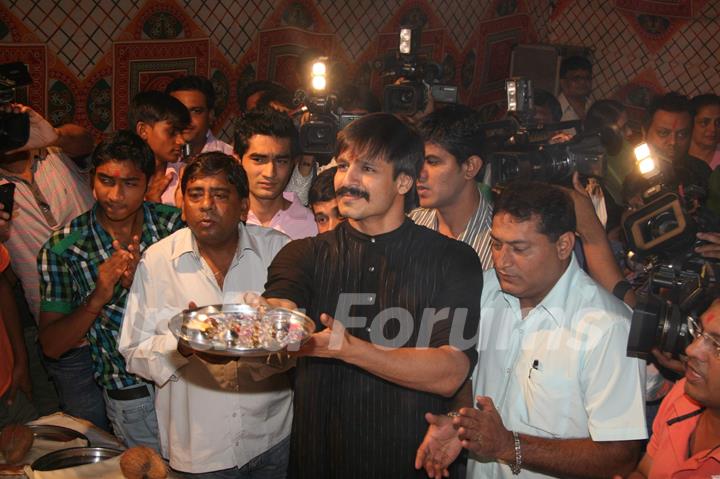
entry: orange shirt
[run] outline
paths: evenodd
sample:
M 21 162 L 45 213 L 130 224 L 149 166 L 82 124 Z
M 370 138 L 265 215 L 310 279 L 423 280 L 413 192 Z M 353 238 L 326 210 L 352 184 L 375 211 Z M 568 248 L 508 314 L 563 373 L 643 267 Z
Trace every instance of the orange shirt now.
M 12 381 L 12 373 L 14 364 L 13 353 L 2 316 L 2 312 L 0 310 L 0 396 L 4 395 L 7 390 L 10 386 Z M 0 243 L 0 273 L 8 267 L 10 262 L 10 258 L 7 249 Z
M 720 473 L 720 447 L 699 452 L 688 459 L 689 439 L 695 428 L 699 419 L 702 408 L 684 393 L 685 379 L 681 379 L 662 402 L 658 413 L 653 424 L 653 433 L 647 448 L 647 453 L 653 460 L 648 479 L 662 479 L 666 478 L 679 479 L 693 479 L 705 477 L 709 478 Z

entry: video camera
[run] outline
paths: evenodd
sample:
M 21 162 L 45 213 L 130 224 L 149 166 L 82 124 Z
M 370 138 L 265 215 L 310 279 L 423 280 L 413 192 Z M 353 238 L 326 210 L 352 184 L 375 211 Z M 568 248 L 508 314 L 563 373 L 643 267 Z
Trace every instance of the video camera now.
M 18 148 L 26 144 L 29 138 L 30 128 L 29 115 L 25 113 L 4 112 L 0 111 L 0 153 Z M 32 83 L 27 67 L 21 62 L 14 62 L 0 65 L 0 105 L 4 105 L 13 102 L 15 98 L 15 89 L 21 87 L 29 85 Z
M 622 138 L 610 128 L 593 131 L 582 131 L 580 121 L 569 121 L 550 124 L 543 124 L 534 118 L 533 92 L 531 80 L 524 78 L 511 78 L 505 81 L 508 107 L 507 119 L 484 124 L 482 128 L 486 134 L 486 149 L 485 156 L 490 166 L 490 185 L 500 187 L 514 180 L 529 180 L 553 183 L 568 183 L 575 170 L 585 177 L 602 178 L 606 175 L 607 165 L 607 154 L 616 154 L 622 145 Z M 571 128 L 581 131 L 566 142 L 552 143 L 545 140 L 537 141 L 533 139 L 540 136 L 548 137 L 549 133 L 562 131 Z
M 698 231 L 720 232 L 718 217 L 700 205 L 706 193 L 700 186 L 690 184 L 679 186 L 671 164 L 654 157 L 648 145 L 642 144 L 635 148 L 637 167 L 643 189 L 640 195 L 643 206 L 629 215 L 622 224 L 629 248 L 628 264 L 647 277 L 639 291 L 637 305 L 633 315 L 627 349 L 628 355 L 647 358 L 652 347 L 679 357 L 692 339 L 687 330 L 687 316 L 697 318 L 709 305 L 709 300 L 718 295 L 718 280 L 720 269 L 717 261 L 704 258 L 695 253 L 695 248 L 703 243 L 695 238 Z
M 327 57 L 320 57 L 312 62 L 310 69 L 310 84 L 307 90 L 296 90 L 294 101 L 296 105 L 301 105 L 296 114 L 307 114 L 307 116 L 301 119 L 300 134 L 300 146 L 303 153 L 316 155 L 319 164 L 323 164 L 328 162 L 335 151 L 337 133 L 360 115 L 354 114 L 344 114 L 339 104 L 336 92 L 329 88 L 328 77 L 329 61 Z
M 398 50 L 394 55 L 386 57 L 381 66 L 383 76 L 404 80 L 399 83 L 385 86 L 383 94 L 385 112 L 410 116 L 425 109 L 428 101 L 428 85 L 434 101 L 442 103 L 457 103 L 458 91 L 457 86 L 439 84 L 439 80 L 442 76 L 442 66 L 418 55 L 422 31 L 422 27 L 411 27 L 407 26 L 400 29 Z

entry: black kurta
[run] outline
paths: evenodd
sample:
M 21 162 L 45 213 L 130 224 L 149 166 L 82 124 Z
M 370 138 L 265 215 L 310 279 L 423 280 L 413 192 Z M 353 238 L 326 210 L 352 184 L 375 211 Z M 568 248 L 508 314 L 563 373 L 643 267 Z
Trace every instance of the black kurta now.
M 293 241 L 280 251 L 270 266 L 264 297 L 290 299 L 315 320 L 319 330 L 324 329 L 319 320 L 320 313 L 328 313 L 346 325 L 349 333 L 366 341 L 380 342 L 377 337 L 409 339 L 398 347 L 454 345 L 464 350 L 470 360 L 472 370 L 477 359 L 474 339 L 477 333 L 482 282 L 482 269 L 477 254 L 469 246 L 406 220 L 397 230 L 375 237 L 364 235 L 345 222 L 334 230 L 316 237 Z M 393 478 L 427 477 L 414 469 L 415 453 L 427 429 L 424 412 L 444 413 L 448 411 L 447 400 L 441 396 L 409 389 L 386 381 L 359 368 L 338 360 L 319 358 L 300 358 L 296 369 L 294 408 L 289 478 Z M 447 319 L 434 322 L 422 321 L 423 315 L 449 307 Z M 402 328 L 399 320 L 375 318 L 384 310 L 386 317 L 404 317 Z M 357 304 L 343 314 L 343 298 Z M 351 326 L 358 316 L 367 318 L 366 324 Z M 403 308 L 408 314 L 393 310 L 387 308 Z M 456 338 L 466 338 L 465 343 L 458 343 Z

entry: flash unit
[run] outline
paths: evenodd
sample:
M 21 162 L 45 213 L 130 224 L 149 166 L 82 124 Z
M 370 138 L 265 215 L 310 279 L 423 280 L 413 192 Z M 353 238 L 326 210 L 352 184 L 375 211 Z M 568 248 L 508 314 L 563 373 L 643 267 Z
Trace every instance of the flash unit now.
M 635 148 L 634 152 L 638 169 L 642 176 L 647 179 L 652 178 L 659 173 L 659 171 L 655 160 L 652 156 L 649 146 L 645 143 L 642 143 Z
M 399 52 L 402 54 L 408 54 L 412 53 L 412 33 L 413 33 L 411 28 L 400 28 L 400 35 Z
M 520 77 L 506 79 L 506 92 L 508 107 L 508 111 L 522 113 L 530 112 L 533 108 L 533 95 L 532 84 L 529 79 Z
M 326 57 L 321 57 L 316 60 L 312 65 L 311 70 L 311 87 L 314 91 L 319 92 L 325 91 L 327 84 L 327 70 Z

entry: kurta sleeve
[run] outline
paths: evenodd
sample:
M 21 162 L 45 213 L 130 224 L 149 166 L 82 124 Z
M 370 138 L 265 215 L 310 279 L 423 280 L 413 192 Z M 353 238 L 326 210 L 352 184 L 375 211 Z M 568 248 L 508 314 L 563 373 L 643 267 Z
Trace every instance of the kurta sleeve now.
M 309 308 L 312 296 L 312 288 L 315 283 L 314 278 L 314 261 L 316 257 L 312 238 L 292 241 L 284 246 L 274 258 L 268 269 L 268 275 L 263 296 L 269 298 L 286 299 L 292 301 L 300 308 Z

